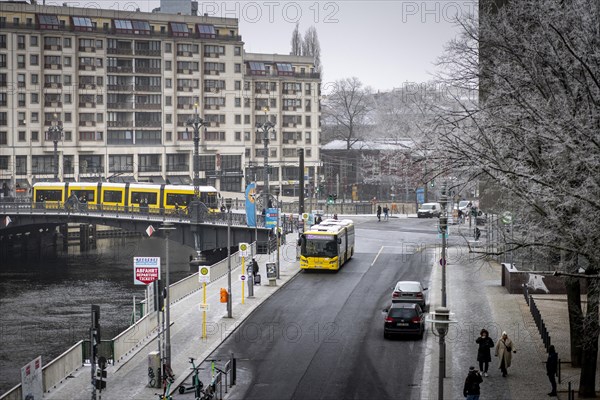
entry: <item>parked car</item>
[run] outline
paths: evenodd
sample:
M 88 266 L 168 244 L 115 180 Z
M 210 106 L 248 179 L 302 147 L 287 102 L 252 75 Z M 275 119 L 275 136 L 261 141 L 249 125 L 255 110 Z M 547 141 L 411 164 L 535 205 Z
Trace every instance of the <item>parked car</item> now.
M 414 303 L 393 303 L 388 309 L 382 310 L 385 312 L 384 327 L 384 338 L 387 339 L 393 334 L 404 334 L 417 335 L 422 340 L 425 329 L 425 315 L 419 305 Z
M 419 208 L 417 212 L 418 219 L 419 218 L 426 218 L 439 217 L 441 214 L 442 208 L 440 204 L 441 203 L 423 203 Z
M 416 281 L 398 281 L 393 289 L 392 296 L 392 303 L 418 303 L 422 310 L 427 310 L 427 297 L 426 292 L 428 288 L 422 286 L 420 282 Z

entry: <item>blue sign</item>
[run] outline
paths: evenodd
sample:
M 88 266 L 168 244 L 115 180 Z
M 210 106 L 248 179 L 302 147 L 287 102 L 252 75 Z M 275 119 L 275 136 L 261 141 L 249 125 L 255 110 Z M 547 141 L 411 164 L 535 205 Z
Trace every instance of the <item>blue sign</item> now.
M 245 204 L 247 225 L 250 227 L 256 227 L 256 205 L 254 196 L 256 189 L 256 183 L 251 183 L 246 187 L 245 198 Z
M 425 189 L 423 188 L 417 188 L 416 193 L 417 202 L 418 204 L 422 204 L 425 203 Z
M 266 211 L 266 227 L 269 228 L 275 228 L 277 225 L 278 213 L 278 209 L 276 208 L 268 208 Z

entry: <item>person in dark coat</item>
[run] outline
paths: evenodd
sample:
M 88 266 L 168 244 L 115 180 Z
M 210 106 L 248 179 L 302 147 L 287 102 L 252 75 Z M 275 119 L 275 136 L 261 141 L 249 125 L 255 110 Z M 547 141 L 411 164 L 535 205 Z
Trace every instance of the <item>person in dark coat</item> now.
M 469 369 L 469 372 L 465 380 L 463 391 L 463 395 L 469 400 L 479 400 L 480 394 L 480 383 L 484 381 L 479 371 L 475 369 L 472 365 Z
M 257 261 L 255 260 L 257 259 L 253 259 L 252 262 L 252 273 L 254 277 L 259 273 L 259 266 Z
M 548 396 L 553 396 L 553 397 L 557 396 L 556 376 L 558 368 L 558 355 L 553 344 L 548 349 L 548 358 L 546 364 L 547 375 L 551 384 L 552 389 Z
M 379 204 L 377 207 L 377 213 L 376 211 L 377 215 L 378 221 L 381 221 L 381 218 L 382 208 Z
M 482 329 L 480 333 L 480 337 L 476 338 L 476 342 L 479 346 L 477 356 L 477 360 L 479 363 L 480 372 L 481 370 L 483 372 L 483 376 L 488 377 L 488 368 L 491 361 L 491 355 L 490 351 L 495 345 L 493 340 L 489 337 L 489 333 L 486 329 Z

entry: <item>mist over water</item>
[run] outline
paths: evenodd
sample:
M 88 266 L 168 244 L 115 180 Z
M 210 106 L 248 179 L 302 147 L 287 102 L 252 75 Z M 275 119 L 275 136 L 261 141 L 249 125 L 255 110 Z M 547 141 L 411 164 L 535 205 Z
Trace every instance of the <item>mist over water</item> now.
M 133 285 L 133 256 L 161 256 L 163 279 L 165 247 L 164 238 L 114 238 L 98 240 L 97 249 L 81 255 L 77 246 L 69 248 L 69 254 L 60 255 L 56 258 L 47 257 L 39 261 L 0 260 L 0 395 L 20 382 L 20 368 L 41 354 L 44 366 L 80 340 L 89 338 L 92 304 L 100 306 L 102 340 L 111 339 L 128 327 L 132 319 L 134 295 L 139 303 L 144 297 L 145 286 Z M 189 266 L 189 255 L 193 253 L 192 248 L 182 246 L 170 241 L 170 279 L 172 283 L 194 273 Z

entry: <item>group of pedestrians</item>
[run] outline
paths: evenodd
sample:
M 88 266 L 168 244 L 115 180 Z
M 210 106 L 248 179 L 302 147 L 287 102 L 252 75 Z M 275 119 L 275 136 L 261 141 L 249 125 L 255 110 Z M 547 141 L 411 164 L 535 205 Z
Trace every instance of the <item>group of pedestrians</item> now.
M 388 220 L 389 218 L 389 209 L 386 204 L 382 209 L 381 205 L 379 205 L 378 204 L 376 213 L 377 217 L 379 223 L 381 220 L 382 211 L 383 211 L 384 219 L 384 220 Z
M 508 376 L 508 369 L 511 365 L 512 359 L 512 355 L 516 353 L 516 347 L 505 331 L 502 334 L 499 340 L 494 344 L 493 340 L 489 337 L 489 333 L 486 329 L 482 329 L 479 336 L 476 340 L 476 344 L 478 345 L 477 358 L 479 365 L 479 371 L 473 365 L 469 369 L 463 388 L 463 395 L 469 400 L 479 400 L 481 391 L 480 385 L 483 381 L 483 377 L 488 377 L 488 369 L 491 362 L 491 349 L 495 348 L 495 356 L 498 357 L 499 367 L 503 378 Z M 551 384 L 551 392 L 547 394 L 552 397 L 557 396 L 556 380 L 555 377 L 557 372 L 558 362 L 558 356 L 553 345 L 548 347 L 548 359 L 546 363 L 546 372 Z

